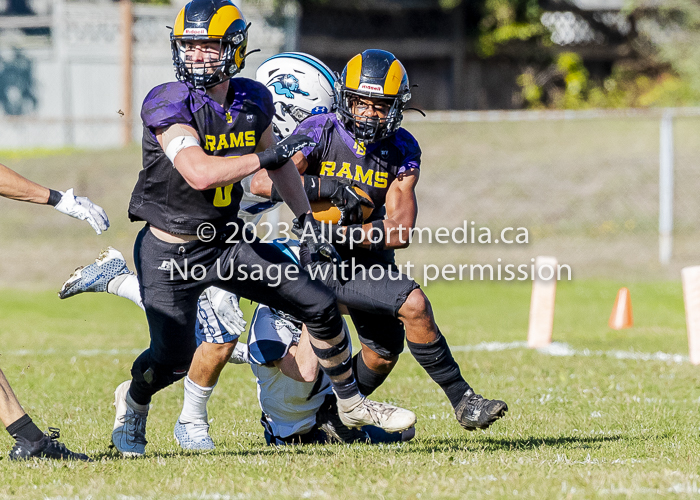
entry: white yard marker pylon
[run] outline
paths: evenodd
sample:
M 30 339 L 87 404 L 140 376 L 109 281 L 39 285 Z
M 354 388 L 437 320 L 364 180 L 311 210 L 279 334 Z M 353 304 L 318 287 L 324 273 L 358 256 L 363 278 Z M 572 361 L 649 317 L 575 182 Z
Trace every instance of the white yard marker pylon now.
M 700 364 L 700 265 L 682 268 L 682 281 L 689 348 L 689 358 L 691 363 L 696 365 Z
M 535 261 L 535 274 L 533 281 L 529 319 L 528 338 L 528 348 L 540 348 L 549 345 L 552 341 L 552 337 L 557 279 L 557 267 L 558 263 L 555 257 L 538 256 Z

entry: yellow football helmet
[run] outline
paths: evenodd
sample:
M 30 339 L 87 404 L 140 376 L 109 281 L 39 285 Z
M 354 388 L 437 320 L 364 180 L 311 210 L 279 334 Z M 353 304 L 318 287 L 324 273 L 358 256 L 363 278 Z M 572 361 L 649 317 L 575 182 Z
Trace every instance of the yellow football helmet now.
M 179 12 L 170 35 L 173 61 L 178 80 L 191 83 L 196 88 L 206 88 L 216 85 L 238 73 L 244 66 L 247 46 L 248 26 L 240 10 L 229 0 L 192 0 Z M 219 41 L 219 59 L 196 64 L 185 59 L 185 44 L 194 41 Z
M 404 67 L 394 55 L 387 51 L 370 48 L 352 58 L 345 67 L 336 86 L 338 97 L 337 115 L 348 131 L 352 133 L 357 141 L 365 144 L 375 142 L 392 135 L 399 129 L 403 116 L 403 110 L 411 97 L 408 77 Z M 353 114 L 352 109 L 352 100 L 358 98 L 379 98 L 388 102 L 391 106 L 385 119 L 370 118 Z

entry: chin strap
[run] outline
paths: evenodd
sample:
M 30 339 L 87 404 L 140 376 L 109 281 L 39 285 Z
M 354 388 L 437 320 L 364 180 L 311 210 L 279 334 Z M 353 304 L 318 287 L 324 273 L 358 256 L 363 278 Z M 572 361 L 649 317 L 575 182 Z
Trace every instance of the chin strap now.
M 426 116 L 425 112 L 417 108 L 409 107 L 410 108 L 405 108 L 405 111 L 407 111 L 411 110 L 419 112 L 423 117 L 427 117 Z

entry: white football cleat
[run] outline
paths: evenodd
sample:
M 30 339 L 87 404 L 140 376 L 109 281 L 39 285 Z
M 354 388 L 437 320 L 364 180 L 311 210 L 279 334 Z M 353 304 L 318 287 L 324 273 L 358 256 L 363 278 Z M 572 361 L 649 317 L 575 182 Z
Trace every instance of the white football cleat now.
M 215 449 L 215 445 L 208 433 L 209 428 L 209 424 L 205 422 L 201 422 L 183 423 L 178 419 L 174 429 L 174 436 L 177 443 L 185 450 L 211 450 Z
M 115 399 L 116 415 L 112 437 L 112 442 L 119 452 L 125 457 L 140 457 L 144 455 L 147 442 L 145 437 L 148 408 L 145 412 L 136 410 L 133 406 L 134 404 L 128 393 L 131 381 L 125 381 L 116 388 L 115 393 Z
M 352 404 L 348 407 L 343 407 L 343 400 L 338 399 L 338 411 L 340 419 L 345 426 L 352 428 L 361 427 L 367 425 L 373 425 L 383 429 L 388 432 L 401 432 L 415 425 L 417 419 L 414 413 L 408 410 L 385 403 L 376 402 L 368 399 L 362 396 L 347 401 Z
M 108 249 L 103 250 L 93 264 L 76 269 L 64 284 L 59 292 L 59 298 L 64 299 L 85 292 L 103 292 L 107 291 L 108 285 L 111 280 L 122 274 L 132 274 L 128 268 L 122 253 L 111 247 L 106 248 Z

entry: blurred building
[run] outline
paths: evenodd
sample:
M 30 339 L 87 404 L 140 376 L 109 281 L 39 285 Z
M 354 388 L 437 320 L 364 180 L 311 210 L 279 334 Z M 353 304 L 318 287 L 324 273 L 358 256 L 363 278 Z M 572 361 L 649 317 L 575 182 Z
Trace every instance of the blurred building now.
M 51 0 L 0 0 L 0 36 L 0 148 L 79 146 L 84 147 L 112 147 L 122 144 L 127 113 L 124 54 L 125 34 L 120 2 L 105 0 L 81 1 Z M 172 5 L 132 4 L 133 23 L 131 33 L 131 136 L 134 141 L 140 140 L 141 133 L 139 111 L 146 93 L 157 84 L 175 80 L 169 38 L 170 29 L 178 11 L 187 2 L 175 0 Z M 251 23 L 249 49 L 261 49 L 248 59 L 243 75 L 252 77 L 257 66 L 266 58 L 285 49 L 285 30 L 266 23 L 264 6 L 238 1 Z
M 283 50 L 306 51 L 324 60 L 333 69 L 340 72 L 348 59 L 367 48 L 381 48 L 394 52 L 404 63 L 414 85 L 412 104 L 425 110 L 454 109 L 511 109 L 523 106 L 516 79 L 535 58 L 567 49 L 581 54 L 593 77 L 606 75 L 614 62 L 629 55 L 630 40 L 634 33 L 632 21 L 620 14 L 621 0 L 539 0 L 546 11 L 540 21 L 551 33 L 551 46 L 543 48 L 530 42 L 507 43 L 492 58 L 479 57 L 476 49 L 482 2 L 467 0 L 346 0 L 339 2 L 321 0 L 281 1 L 265 0 L 237 0 L 251 24 L 249 50 L 261 49 L 249 57 L 243 76 L 252 76 L 257 65 L 269 56 Z M 133 140 L 140 138 L 138 111 L 148 89 L 173 77 L 168 27 L 186 0 L 173 0 L 171 5 L 137 4 L 133 5 L 131 93 L 130 106 L 125 103 L 124 52 L 125 37 L 119 3 L 108 0 L 0 0 L 0 109 L 0 148 L 73 145 L 98 147 L 122 143 L 125 110 L 132 110 Z M 445 9 L 445 3 L 456 5 Z
M 423 109 L 514 109 L 522 106 L 516 79 L 530 62 L 548 52 L 573 51 L 581 55 L 594 78 L 608 75 L 614 61 L 630 56 L 629 41 L 633 32 L 632 21 L 622 14 L 623 0 L 540 0 L 540 6 L 546 11 L 541 20 L 551 33 L 552 47 L 533 46 L 532 42 L 511 42 L 500 48 L 497 55 L 485 59 L 477 55 L 476 44 L 483 1 L 461 0 L 454 8 L 442 8 L 440 0 L 348 0 L 341 2 L 322 2 L 313 0 L 301 2 L 303 6 L 299 26 L 298 49 L 318 56 L 338 72 L 349 58 L 367 48 L 381 48 L 393 52 L 405 65 L 412 83 L 420 85 L 413 93 L 412 104 Z

